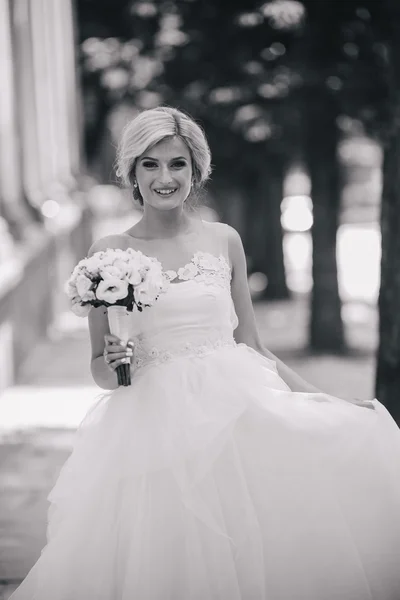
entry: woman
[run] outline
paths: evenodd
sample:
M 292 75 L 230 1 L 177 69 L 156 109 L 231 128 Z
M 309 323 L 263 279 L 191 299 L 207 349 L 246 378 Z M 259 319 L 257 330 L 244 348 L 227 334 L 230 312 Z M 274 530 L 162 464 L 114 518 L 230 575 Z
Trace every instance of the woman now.
M 326 395 L 307 383 L 264 348 L 258 335 L 247 283 L 245 257 L 239 234 L 226 224 L 202 222 L 185 208 L 210 174 L 210 154 L 204 134 L 194 121 L 175 109 L 162 107 L 141 113 L 125 128 L 118 155 L 118 172 L 144 210 L 142 219 L 124 233 L 97 240 L 90 253 L 109 248 L 134 248 L 159 259 L 171 282 L 167 291 L 150 309 L 132 313 L 131 343 L 124 347 L 117 337 L 110 335 L 104 308 L 92 308 L 89 317 L 94 381 L 108 391 L 87 415 L 78 432 L 74 449 L 50 495 L 48 542 L 35 566 L 11 599 L 15 600 L 398 600 L 400 596 L 400 433 L 394 421 L 379 401 L 355 403 Z M 118 388 L 115 368 L 123 362 L 132 363 L 132 386 Z

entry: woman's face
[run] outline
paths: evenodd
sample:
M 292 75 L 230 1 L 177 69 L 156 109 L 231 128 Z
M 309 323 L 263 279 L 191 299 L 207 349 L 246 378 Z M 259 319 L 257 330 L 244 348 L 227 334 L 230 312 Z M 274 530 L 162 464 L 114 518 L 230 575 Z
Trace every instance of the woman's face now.
M 175 137 L 160 142 L 145 152 L 137 160 L 135 173 L 138 187 L 143 199 L 144 205 L 148 205 L 161 210 L 169 210 L 183 205 L 190 192 L 192 176 L 192 169 L 191 156 L 188 148 L 181 138 Z

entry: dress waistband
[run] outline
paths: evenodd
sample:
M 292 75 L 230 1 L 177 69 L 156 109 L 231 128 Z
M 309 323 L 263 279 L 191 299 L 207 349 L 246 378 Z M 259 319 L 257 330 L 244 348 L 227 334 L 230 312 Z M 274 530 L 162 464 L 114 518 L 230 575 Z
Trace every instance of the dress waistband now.
M 199 343 L 188 342 L 175 346 L 167 350 L 156 347 L 145 348 L 139 340 L 134 340 L 134 349 L 132 365 L 135 369 L 146 366 L 150 364 L 155 365 L 165 363 L 180 357 L 202 357 L 208 355 L 221 348 L 228 347 L 235 347 L 237 344 L 232 336 L 226 338 L 220 337 L 216 339 L 208 339 L 197 342 Z

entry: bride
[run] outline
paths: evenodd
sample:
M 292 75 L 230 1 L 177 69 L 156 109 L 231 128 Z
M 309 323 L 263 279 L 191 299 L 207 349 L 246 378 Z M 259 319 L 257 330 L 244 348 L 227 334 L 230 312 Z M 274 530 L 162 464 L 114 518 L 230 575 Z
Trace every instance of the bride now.
M 169 281 L 168 289 L 151 308 L 131 314 L 130 342 L 126 345 L 110 334 L 104 307 L 92 308 L 89 317 L 93 379 L 105 392 L 84 419 L 78 431 L 73 450 L 49 496 L 47 544 L 32 569 L 11 599 L 25 600 L 400 600 L 400 432 L 382 403 L 349 401 L 324 394 L 302 379 L 261 345 L 247 283 L 245 256 L 239 234 L 226 224 L 204 222 L 185 208 L 210 174 L 210 152 L 202 129 L 187 115 L 173 108 L 161 107 L 142 112 L 125 127 L 118 154 L 118 173 L 143 208 L 143 219 L 123 233 L 96 241 L 89 254 L 109 248 L 134 248 L 160 261 Z M 122 363 L 131 363 L 132 386 L 118 387 L 115 368 Z

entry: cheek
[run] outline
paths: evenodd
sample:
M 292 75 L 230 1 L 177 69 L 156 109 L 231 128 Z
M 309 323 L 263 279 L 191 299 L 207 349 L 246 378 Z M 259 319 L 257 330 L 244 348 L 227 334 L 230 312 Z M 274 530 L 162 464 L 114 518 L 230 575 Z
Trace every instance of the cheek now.
M 181 186 L 185 188 L 190 188 L 191 182 L 191 174 L 187 172 L 183 173 L 181 173 L 178 180 Z
M 140 189 L 146 192 L 146 189 L 150 187 L 151 184 L 155 177 L 151 177 L 151 173 L 147 172 L 139 172 L 141 173 L 137 173 L 137 181 Z

